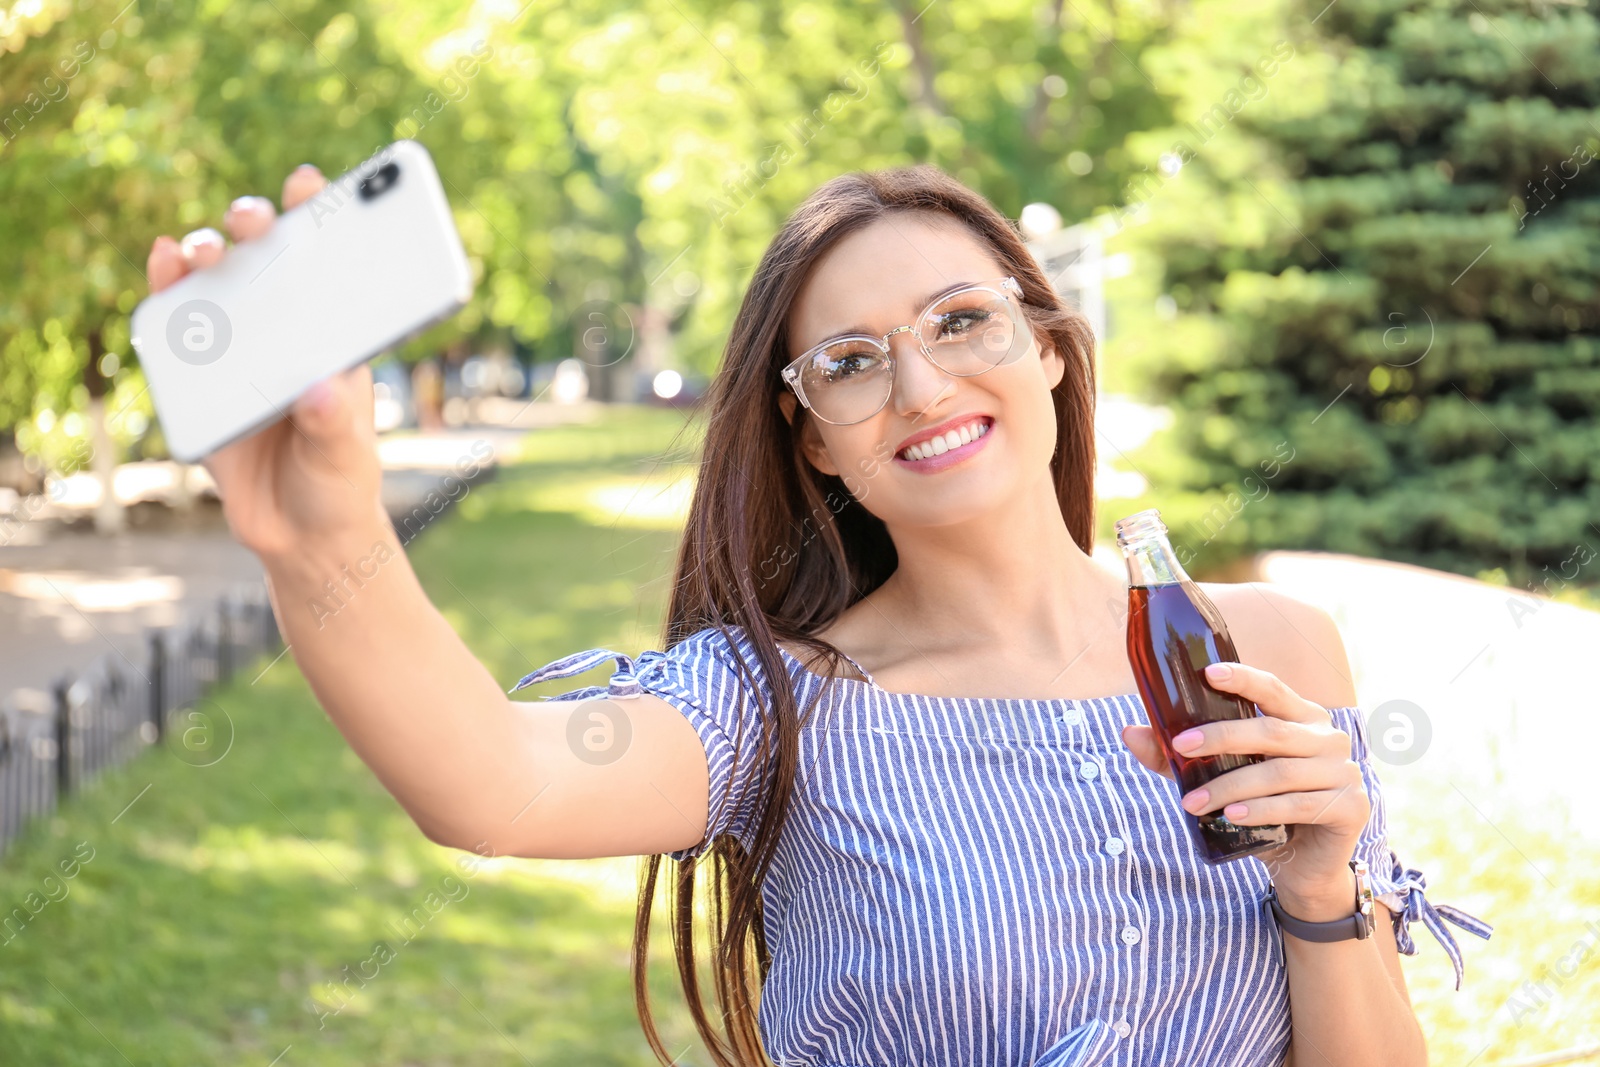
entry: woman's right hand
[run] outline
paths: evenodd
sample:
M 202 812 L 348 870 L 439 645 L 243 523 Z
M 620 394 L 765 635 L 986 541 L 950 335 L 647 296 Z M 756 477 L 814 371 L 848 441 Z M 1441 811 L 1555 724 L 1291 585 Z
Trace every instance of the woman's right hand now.
M 380 515 L 381 468 L 377 457 L 371 370 L 364 364 L 315 385 L 297 400 L 285 418 L 208 456 L 203 463 L 217 484 L 229 526 L 235 538 L 267 562 L 303 552 L 310 540 L 367 533 Z M 189 233 L 181 244 L 166 235 L 156 238 L 147 260 L 147 276 L 151 293 L 167 288 L 192 271 L 215 265 L 227 253 L 221 234 L 209 227 Z M 276 215 L 270 200 L 254 196 L 237 199 L 225 215 L 225 226 L 236 243 L 261 237 L 273 227 Z M 327 182 L 321 173 L 308 163 L 293 171 L 283 183 L 283 208 L 289 210 L 316 194 Z
M 687 847 L 703 837 L 709 806 L 709 772 L 703 746 L 688 719 L 660 697 L 648 693 L 619 704 L 583 701 L 515 702 L 428 599 L 382 510 L 370 370 L 364 364 L 314 388 L 297 400 L 287 418 L 206 458 L 235 538 L 261 556 L 271 577 L 272 600 L 284 639 L 321 705 L 351 745 L 431 839 L 450 846 L 507 855 L 570 858 L 645 854 Z M 147 261 L 150 289 L 156 292 L 222 259 L 226 248 L 219 232 L 196 231 L 180 243 L 158 237 Z M 583 726 L 599 713 L 629 722 L 628 746 L 615 762 L 597 763 L 571 741 L 575 716 Z M 271 203 L 248 197 L 231 206 L 224 224 L 236 242 L 259 238 L 275 224 Z M 309 165 L 293 172 L 284 184 L 283 207 L 291 210 L 324 188 L 323 176 Z

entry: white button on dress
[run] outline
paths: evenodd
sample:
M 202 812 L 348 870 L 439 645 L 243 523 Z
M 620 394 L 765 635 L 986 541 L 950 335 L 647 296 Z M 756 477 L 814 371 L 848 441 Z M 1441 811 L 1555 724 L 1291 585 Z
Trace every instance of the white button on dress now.
M 1104 850 L 1109 854 L 1113 856 L 1120 855 L 1125 849 L 1125 843 L 1120 837 L 1114 836 L 1109 836 L 1104 843 Z
M 1086 781 L 1095 779 L 1100 773 L 1098 766 L 1091 762 L 1085 762 L 1079 766 L 1078 772 L 1080 777 Z
M 1119 1038 L 1127 1038 L 1131 1033 L 1131 1026 L 1124 1020 L 1119 1020 L 1114 1024 L 1113 1029 L 1116 1034 Z
M 1130 926 L 1125 926 L 1122 930 L 1120 935 L 1123 942 L 1130 946 L 1138 943 L 1141 939 L 1141 933 L 1137 928 Z

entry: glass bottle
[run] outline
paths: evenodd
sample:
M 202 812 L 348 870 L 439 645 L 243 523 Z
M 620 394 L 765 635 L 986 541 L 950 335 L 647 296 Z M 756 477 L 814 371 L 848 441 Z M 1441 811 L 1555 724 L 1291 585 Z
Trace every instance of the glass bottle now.
M 1200 723 L 1251 718 L 1261 714 L 1252 702 L 1209 686 L 1203 668 L 1214 662 L 1238 662 L 1237 652 L 1219 611 L 1178 562 L 1157 509 L 1150 509 L 1117 521 L 1116 533 L 1129 573 L 1128 654 L 1153 732 L 1184 796 L 1222 773 L 1263 761 L 1260 755 L 1228 754 L 1187 757 L 1175 751 L 1171 738 Z M 1195 847 L 1206 863 L 1216 865 L 1287 844 L 1289 832 L 1285 825 L 1243 826 L 1233 823 L 1218 810 L 1201 816 L 1182 811 Z

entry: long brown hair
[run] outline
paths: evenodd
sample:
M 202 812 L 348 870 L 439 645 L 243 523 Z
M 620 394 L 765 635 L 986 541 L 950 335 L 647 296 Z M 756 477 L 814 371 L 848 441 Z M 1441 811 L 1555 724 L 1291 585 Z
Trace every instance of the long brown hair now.
M 731 331 L 722 366 L 711 387 L 702 459 L 678 558 L 663 642 L 668 648 L 701 629 L 741 627 L 767 679 L 787 679 L 778 641 L 808 650 L 824 676 L 838 673 L 842 654 L 813 635 L 881 584 L 897 567 L 897 553 L 884 525 L 850 494 L 841 478 L 820 472 L 805 459 L 799 441 L 808 411 L 797 404 L 792 426 L 779 407 L 780 370 L 791 358 L 785 340 L 793 304 L 815 263 L 842 238 L 888 215 L 918 211 L 964 224 L 1021 284 L 1024 310 L 1040 341 L 1054 346 L 1067 364 L 1062 380 L 1052 391 L 1059 436 L 1051 464 L 1059 505 L 1068 530 L 1085 552 L 1093 550 L 1094 335 L 1080 312 L 1063 304 L 1010 221 L 986 200 L 933 165 L 844 174 L 821 185 L 790 217 L 757 266 Z M 679 980 L 698 1031 L 717 1067 L 750 1067 L 766 1063 L 754 1009 L 770 960 L 765 941 L 760 893 L 786 820 L 797 770 L 801 712 L 788 685 L 772 684 L 770 707 L 752 675 L 745 678 L 762 711 L 754 756 L 737 763 L 763 771 L 751 851 L 729 836 L 719 837 L 699 857 L 673 862 L 664 882 Z M 652 910 L 665 855 L 648 856 L 642 871 L 632 953 L 636 1005 L 648 1041 L 662 1063 L 671 1062 L 654 1024 L 647 989 L 647 959 Z M 705 1002 L 694 937 L 696 873 L 709 866 L 710 965 L 717 1026 Z

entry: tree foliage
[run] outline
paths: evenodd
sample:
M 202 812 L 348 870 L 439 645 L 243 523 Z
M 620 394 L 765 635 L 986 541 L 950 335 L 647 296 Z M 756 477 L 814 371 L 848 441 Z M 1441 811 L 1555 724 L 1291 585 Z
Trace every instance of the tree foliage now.
M 1335 6 L 1295 7 L 1261 23 L 1239 66 L 1279 36 L 1295 50 L 1258 100 L 1230 110 L 1228 127 L 1193 152 L 1132 241 L 1158 257 L 1170 319 L 1123 346 L 1124 375 L 1173 408 L 1176 422 L 1136 461 L 1152 482 L 1151 500 L 1167 510 L 1178 540 L 1206 566 L 1258 547 L 1303 547 L 1375 555 L 1465 571 L 1501 568 L 1518 583 L 1574 580 L 1572 559 L 1600 542 L 1600 300 L 1600 23 L 1588 8 L 1392 0 L 1343 0 Z M 1145 154 L 1175 152 L 1198 128 L 1189 121 L 1143 140 Z M 1215 80 L 1178 105 L 1179 120 L 1199 118 L 1219 97 Z M 1158 55 L 1155 65 L 1180 66 L 1182 48 Z
M 1028 200 L 1049 199 L 1070 219 L 1113 199 L 1131 162 L 1121 145 L 1129 130 L 1165 120 L 1166 104 L 1136 64 L 1141 50 L 1165 33 L 1165 11 L 1017 0 L 987 5 L 718 4 L 703 0 L 505 4 L 256 0 L 227 4 L 194 0 L 45 0 L 38 15 L 0 22 L 0 113 L 19 118 L 0 140 L 0 276 L 15 280 L 0 311 L 0 429 L 82 406 L 98 352 L 116 354 L 112 402 L 149 410 L 127 341 L 127 318 L 143 291 L 143 259 L 154 236 L 218 224 L 231 198 L 247 191 L 276 197 L 284 174 L 306 160 L 334 176 L 399 136 L 415 137 L 434 154 L 480 283 L 470 308 L 407 347 L 409 356 L 512 338 L 549 359 L 573 353 L 575 316 L 598 300 L 624 322 L 654 308 L 673 324 L 679 363 L 700 373 L 712 370 L 748 273 L 785 213 L 822 181 L 844 170 L 932 159 L 964 177 L 1015 216 Z M 47 80 L 82 47 L 93 52 L 73 78 Z

